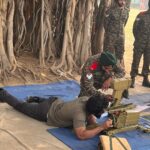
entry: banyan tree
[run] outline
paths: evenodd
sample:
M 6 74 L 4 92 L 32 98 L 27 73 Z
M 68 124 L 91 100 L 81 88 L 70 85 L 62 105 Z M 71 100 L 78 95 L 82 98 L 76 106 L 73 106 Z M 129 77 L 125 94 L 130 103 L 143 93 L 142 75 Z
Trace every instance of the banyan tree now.
M 86 60 L 90 55 L 99 53 L 102 51 L 104 31 L 103 28 L 103 24 L 104 14 L 106 10 L 106 7 L 110 7 L 115 4 L 114 0 L 0 0 L 0 79 L 3 80 L 13 73 L 17 70 L 22 71 L 22 70 L 33 73 L 25 64 L 21 64 L 18 60 L 18 58 L 25 50 L 31 52 L 33 57 L 36 57 L 39 61 L 39 66 L 44 67 L 49 61 L 51 64 L 48 69 L 53 73 L 57 75 L 58 74 L 65 74 L 71 76 L 74 71 L 78 72 L 80 68 Z

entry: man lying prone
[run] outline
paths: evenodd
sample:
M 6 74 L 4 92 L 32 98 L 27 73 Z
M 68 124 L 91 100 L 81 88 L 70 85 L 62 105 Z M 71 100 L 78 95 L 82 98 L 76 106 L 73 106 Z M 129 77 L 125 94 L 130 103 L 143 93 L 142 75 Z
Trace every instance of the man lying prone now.
M 0 102 L 5 102 L 11 106 L 15 109 L 37 120 L 47 122 L 47 124 L 51 126 L 64 127 L 68 127 L 72 126 L 74 130 L 76 135 L 79 139 L 83 140 L 94 137 L 94 136 L 107 129 L 111 127 L 112 127 L 112 120 L 110 119 L 107 120 L 102 124 L 98 126 L 93 129 L 88 130 L 86 127 L 87 125 L 91 125 L 96 123 L 96 119 L 101 117 L 101 115 L 108 106 L 108 101 L 106 96 L 104 95 L 94 95 L 90 97 L 85 97 L 87 96 L 77 98 L 77 99 L 67 102 L 65 102 L 61 100 L 56 97 L 51 97 L 47 99 L 43 98 L 34 98 L 33 97 L 32 102 L 26 101 L 24 102 L 19 100 L 15 97 L 11 95 L 5 90 L 1 88 L 0 89 Z

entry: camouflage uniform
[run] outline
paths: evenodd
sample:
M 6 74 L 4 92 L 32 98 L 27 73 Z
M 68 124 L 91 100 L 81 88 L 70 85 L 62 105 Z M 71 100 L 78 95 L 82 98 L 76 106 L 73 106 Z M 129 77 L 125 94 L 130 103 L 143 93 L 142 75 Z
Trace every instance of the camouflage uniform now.
M 114 67 L 114 68 L 113 72 L 107 73 L 103 70 L 99 60 L 101 55 L 102 54 L 98 54 L 93 56 L 92 56 L 88 58 L 88 59 L 84 65 L 82 69 L 82 71 L 80 83 L 80 88 L 81 88 L 79 96 L 90 96 L 98 94 L 103 94 L 97 89 L 100 89 L 102 86 L 105 80 L 106 80 L 114 75 L 118 77 L 122 77 L 125 75 L 121 73 L 123 72 L 119 70 L 119 68 Z
M 150 58 L 150 10 L 147 11 L 143 12 L 142 12 L 138 14 L 134 23 L 133 28 L 133 33 L 135 38 L 133 54 L 133 60 L 132 64 L 131 73 L 130 73 L 132 78 L 136 76 L 138 73 L 138 69 L 140 61 L 142 55 L 142 53 L 144 58 L 143 62 L 142 75 L 144 76 L 148 76 L 149 72 Z
M 105 36 L 104 39 L 104 51 L 110 51 L 116 55 L 117 59 L 121 61 L 123 59 L 124 51 L 124 44 L 125 40 L 124 27 L 126 24 L 129 14 L 129 9 L 125 7 L 122 9 L 118 6 L 119 7 L 110 8 L 106 13 L 106 15 L 104 21 Z

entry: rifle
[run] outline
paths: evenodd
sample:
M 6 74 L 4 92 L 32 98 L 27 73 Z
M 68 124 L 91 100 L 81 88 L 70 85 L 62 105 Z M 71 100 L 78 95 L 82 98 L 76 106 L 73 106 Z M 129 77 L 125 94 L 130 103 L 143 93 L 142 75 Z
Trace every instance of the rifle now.
M 113 97 L 114 99 L 111 105 L 111 106 L 108 110 L 108 117 L 112 119 L 113 121 L 113 127 L 107 130 L 106 133 L 108 135 L 112 135 L 121 132 L 135 129 L 139 129 L 145 132 L 150 132 L 150 128 L 146 128 L 138 124 L 138 123 L 140 116 L 140 112 L 132 111 L 133 107 L 134 109 L 135 107 L 136 106 L 131 103 L 127 104 L 121 104 L 123 90 L 128 90 L 129 86 L 130 88 L 131 83 L 131 79 L 127 78 L 122 78 L 118 79 L 114 79 L 113 84 L 112 82 L 113 93 Z

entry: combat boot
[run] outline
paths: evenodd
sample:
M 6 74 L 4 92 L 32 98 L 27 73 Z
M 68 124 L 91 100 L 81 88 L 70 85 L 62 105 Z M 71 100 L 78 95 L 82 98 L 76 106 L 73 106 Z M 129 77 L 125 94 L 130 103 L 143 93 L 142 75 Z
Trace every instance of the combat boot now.
M 3 95 L 4 95 L 4 91 L 6 91 L 2 88 L 0 88 L 0 102 L 4 102 Z M 1 99 L 1 97 L 2 97 L 2 98 Z
M 26 100 L 26 102 L 31 103 L 40 103 L 44 101 L 44 100 L 48 100 L 45 98 L 44 98 L 36 96 L 29 96 Z
M 130 88 L 134 88 L 135 86 L 135 77 L 130 78 L 132 79 Z
M 150 83 L 148 77 L 149 76 L 144 76 L 142 86 L 146 87 L 150 87 Z

